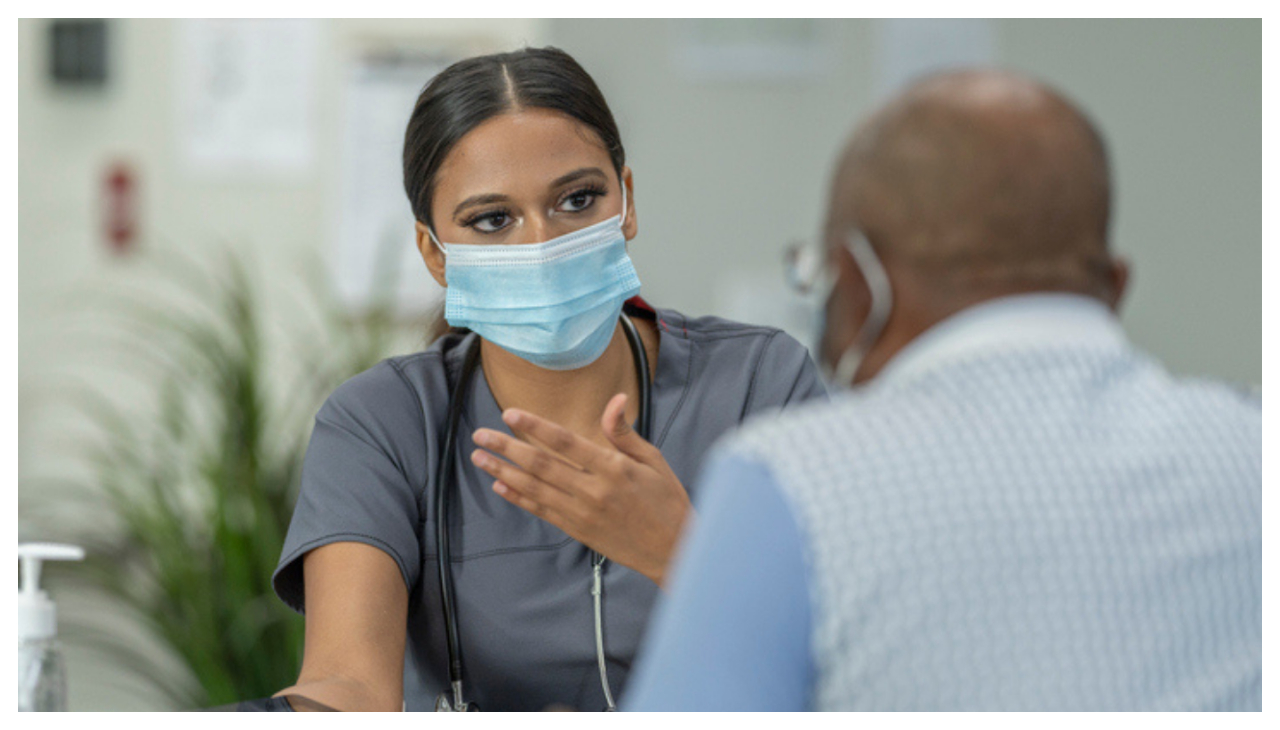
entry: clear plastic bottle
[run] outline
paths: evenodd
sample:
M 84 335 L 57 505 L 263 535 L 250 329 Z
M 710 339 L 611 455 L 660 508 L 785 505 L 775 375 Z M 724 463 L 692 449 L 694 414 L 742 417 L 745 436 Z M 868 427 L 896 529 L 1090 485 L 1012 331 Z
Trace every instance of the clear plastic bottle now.
M 56 639 L 19 641 L 19 682 L 18 711 L 56 712 L 67 711 L 67 697 L 65 667 L 61 648 Z
M 56 635 L 56 607 L 46 592 L 39 589 L 42 560 L 83 560 L 83 550 L 76 546 L 41 543 L 29 543 L 18 545 L 18 555 L 22 566 L 18 602 L 18 711 L 65 711 L 67 707 L 67 688 L 64 659 Z

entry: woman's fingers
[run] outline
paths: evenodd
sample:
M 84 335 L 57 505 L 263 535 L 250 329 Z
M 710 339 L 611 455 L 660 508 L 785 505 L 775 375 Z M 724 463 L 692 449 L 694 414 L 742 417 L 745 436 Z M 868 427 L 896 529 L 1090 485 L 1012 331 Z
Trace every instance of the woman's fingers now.
M 477 445 L 504 458 L 517 465 L 523 470 L 555 487 L 565 490 L 571 490 L 578 485 L 583 472 L 556 455 L 536 446 L 491 429 L 482 428 L 473 433 L 473 439 Z
M 600 420 L 609 444 L 599 446 L 557 425 L 514 408 L 504 413 L 504 421 L 518 434 L 536 443 L 530 443 L 492 429 L 479 429 L 472 435 L 479 448 L 472 455 L 473 462 L 496 480 L 492 488 L 501 498 L 561 529 L 570 536 L 661 584 L 673 549 L 690 509 L 687 493 L 659 451 L 637 434 L 626 419 L 627 396 L 621 393 L 610 400 Z
M 475 465 L 495 478 L 495 491 L 505 498 L 541 518 L 552 522 L 563 529 L 557 520 L 556 515 L 572 512 L 573 500 L 566 492 L 515 465 L 503 461 L 481 450 L 475 450 L 472 455 L 472 460 Z M 518 493 L 519 500 L 513 499 L 509 493 L 512 489 Z
M 544 446 L 549 450 L 590 471 L 596 471 L 608 456 L 609 452 L 559 425 L 524 411 L 515 408 L 506 410 L 503 414 L 503 420 L 513 431 L 532 438 Z
M 551 512 L 550 508 L 518 491 L 501 481 L 494 481 L 493 490 L 507 501 L 535 516 L 559 527 L 565 529 L 564 525 L 559 524 L 559 515 Z

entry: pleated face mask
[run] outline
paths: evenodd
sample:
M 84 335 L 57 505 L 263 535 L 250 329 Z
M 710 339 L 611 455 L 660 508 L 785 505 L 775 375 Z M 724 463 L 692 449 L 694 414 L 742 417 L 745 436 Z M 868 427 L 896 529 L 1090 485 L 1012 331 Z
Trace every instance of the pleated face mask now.
M 622 225 L 626 209 L 626 189 L 622 191 L 623 213 L 591 226 L 542 243 L 493 245 L 441 244 L 429 229 L 430 237 L 445 254 L 446 299 L 445 318 L 451 326 L 464 327 L 534 365 L 551 370 L 569 370 L 584 367 L 600 357 L 610 342 L 624 302 L 640 292 L 640 280 L 628 255 Z

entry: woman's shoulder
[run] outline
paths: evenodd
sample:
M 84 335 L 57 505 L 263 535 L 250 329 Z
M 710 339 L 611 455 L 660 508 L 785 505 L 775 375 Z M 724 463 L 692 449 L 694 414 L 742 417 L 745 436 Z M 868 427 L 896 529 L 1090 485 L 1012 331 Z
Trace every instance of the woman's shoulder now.
M 654 308 L 657 323 L 660 330 L 671 336 L 701 343 L 723 342 L 726 348 L 768 345 L 785 351 L 807 353 L 807 348 L 784 330 L 777 327 L 742 322 L 711 315 L 692 317 L 673 309 L 663 308 Z
M 448 393 L 448 384 L 461 359 L 465 335 L 450 334 L 438 339 L 423 351 L 389 357 L 346 380 L 334 390 L 319 411 L 317 417 L 338 422 L 359 423 L 398 421 L 403 425 L 427 421 L 425 409 L 443 408 L 442 395 Z
M 756 406 L 777 406 L 790 401 L 825 396 L 820 376 L 807 348 L 784 330 L 776 327 L 745 323 L 714 316 L 689 317 L 672 309 L 654 309 L 659 330 L 689 352 L 689 378 L 694 381 L 705 381 L 710 389 L 719 392 L 741 392 L 748 405 L 748 413 Z

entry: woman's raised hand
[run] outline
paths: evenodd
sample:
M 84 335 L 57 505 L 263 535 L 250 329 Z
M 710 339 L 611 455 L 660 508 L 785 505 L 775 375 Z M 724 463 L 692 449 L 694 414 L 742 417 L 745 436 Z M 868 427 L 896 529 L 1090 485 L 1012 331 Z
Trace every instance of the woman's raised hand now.
M 507 409 L 502 418 L 512 431 L 531 440 L 531 444 L 490 429 L 477 429 L 474 441 L 483 448 L 472 453 L 473 463 L 495 478 L 494 491 L 513 504 L 558 527 L 583 544 L 663 585 L 667 568 L 692 507 L 687 492 L 658 449 L 635 432 L 625 418 L 627 395 L 618 393 L 607 403 L 600 424 L 612 448 L 598 445 L 554 423 L 519 409 Z

